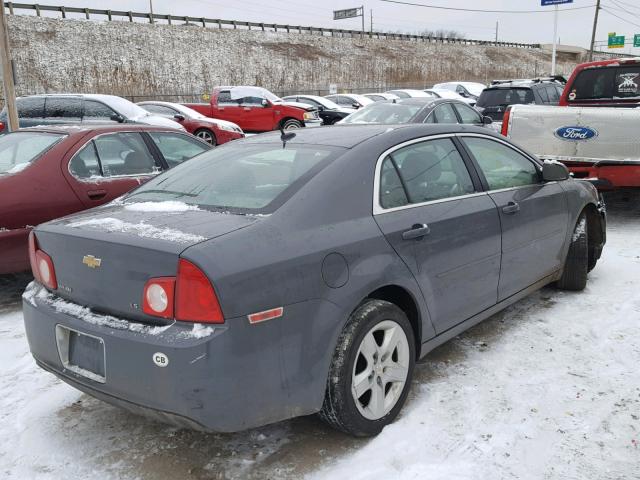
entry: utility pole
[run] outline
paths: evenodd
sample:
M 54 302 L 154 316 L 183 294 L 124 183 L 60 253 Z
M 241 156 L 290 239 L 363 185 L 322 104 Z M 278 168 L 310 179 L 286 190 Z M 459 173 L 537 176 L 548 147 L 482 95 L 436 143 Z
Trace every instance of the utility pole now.
M 365 32 L 365 11 L 364 6 L 361 7 L 362 25 L 362 29 L 363 35 Z
M 370 11 L 370 33 L 373 34 L 373 12 L 371 8 Z
M 500 22 L 496 21 L 496 24 L 495 39 L 496 44 L 498 41 L 498 37 L 499 23 Z
M 554 33 L 553 42 L 552 57 L 551 74 L 552 78 L 556 73 L 556 67 L 557 45 L 557 39 L 558 17 L 558 6 L 557 4 L 553 6 L 555 10 L 554 15 Z
M 589 55 L 589 61 L 592 61 L 593 59 L 594 48 L 596 32 L 597 28 L 598 17 L 600 8 L 600 0 L 597 0 L 595 13 L 594 18 L 593 28 L 591 41 Z
M 5 16 L 5 8 L 3 0 L 0 4 L 0 62 L 2 69 L 3 88 L 8 120 L 8 131 L 14 131 L 19 129 L 19 122 L 16 104 L 13 69 L 11 58 L 7 24 Z
M 149 0 L 150 10 L 150 23 L 153 24 L 154 24 L 153 7 L 153 0 Z

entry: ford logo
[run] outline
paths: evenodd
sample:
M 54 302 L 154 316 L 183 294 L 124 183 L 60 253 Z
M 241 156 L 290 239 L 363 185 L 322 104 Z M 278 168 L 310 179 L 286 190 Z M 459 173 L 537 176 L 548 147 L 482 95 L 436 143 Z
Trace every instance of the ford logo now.
M 593 129 L 588 127 L 572 126 L 567 126 L 559 128 L 555 131 L 555 136 L 563 140 L 572 141 L 586 141 L 598 136 L 598 132 Z

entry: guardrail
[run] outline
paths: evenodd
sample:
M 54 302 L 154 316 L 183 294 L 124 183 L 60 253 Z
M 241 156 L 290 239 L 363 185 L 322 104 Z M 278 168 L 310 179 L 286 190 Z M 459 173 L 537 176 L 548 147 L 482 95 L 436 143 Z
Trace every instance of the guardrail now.
M 211 26 L 220 29 L 224 28 L 296 33 L 306 33 L 314 35 L 337 37 L 389 39 L 435 43 L 494 46 L 503 47 L 535 49 L 540 48 L 540 44 L 531 44 L 512 42 L 498 42 L 492 41 L 416 35 L 396 33 L 366 32 L 355 30 L 350 30 L 305 26 L 262 23 L 176 15 L 100 9 L 5 2 L 4 4 L 10 15 L 15 15 L 18 10 L 35 12 L 35 16 L 42 16 L 42 12 L 52 12 L 59 13 L 62 18 L 68 18 L 69 13 L 82 16 L 89 21 L 92 16 L 106 17 L 110 21 L 121 19 L 133 22 L 137 19 L 144 19 L 153 24 L 163 20 L 170 25 L 177 22 L 187 25 L 195 25 L 207 28 Z

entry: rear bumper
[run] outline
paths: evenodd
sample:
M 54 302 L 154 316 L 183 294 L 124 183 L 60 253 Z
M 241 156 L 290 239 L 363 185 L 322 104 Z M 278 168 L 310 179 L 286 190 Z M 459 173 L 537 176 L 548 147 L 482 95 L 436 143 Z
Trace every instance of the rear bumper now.
M 609 190 L 619 188 L 636 188 L 640 187 L 640 161 L 625 161 L 608 160 L 590 163 L 582 162 L 563 161 L 567 166 L 575 178 L 587 180 L 594 184 L 599 190 Z
M 28 254 L 28 236 L 31 229 L 25 228 L 20 229 L 8 230 L 0 230 L 0 274 L 14 273 L 29 270 L 30 266 Z
M 82 319 L 82 315 L 69 315 L 55 305 L 60 299 L 33 283 L 23 297 L 24 322 L 30 349 L 38 365 L 73 386 L 101 400 L 162 421 L 200 430 L 230 432 L 251 428 L 293 417 L 317 412 L 321 408 L 328 368 L 330 349 L 309 337 L 307 347 L 295 332 L 286 330 L 306 324 L 315 313 L 324 317 L 335 315 L 332 304 L 320 301 L 308 301 L 286 307 L 284 318 L 251 326 L 245 317 L 226 320 L 225 325 L 204 327 L 207 331 L 194 331 L 193 323 L 177 322 L 161 331 L 135 323 L 126 322 L 129 326 L 90 323 Z M 104 342 L 105 376 L 104 384 L 64 367 L 55 334 L 57 324 L 100 339 Z M 152 360 L 157 353 L 165 354 L 169 361 L 165 367 L 158 367 Z

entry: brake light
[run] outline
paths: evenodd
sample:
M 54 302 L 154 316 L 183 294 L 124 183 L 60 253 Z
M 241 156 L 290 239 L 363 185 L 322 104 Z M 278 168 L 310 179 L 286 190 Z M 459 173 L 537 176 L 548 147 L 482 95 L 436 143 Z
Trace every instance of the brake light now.
M 143 295 L 143 312 L 149 315 L 172 319 L 174 311 L 174 305 L 175 277 L 159 277 L 150 279 L 145 285 Z
M 203 272 L 194 264 L 181 258 L 179 261 L 176 287 L 175 320 L 209 323 L 223 323 L 224 319 L 220 305 L 212 284 Z
M 3 131 L 5 128 L 5 124 L 2 122 L 0 122 L 0 131 Z
M 29 235 L 29 255 L 32 272 L 35 279 L 46 287 L 52 290 L 56 290 L 58 288 L 54 265 L 50 256 L 43 251 L 39 249 L 37 239 L 33 230 Z
M 511 110 L 511 106 L 508 106 L 506 110 L 503 117 L 503 122 L 501 128 L 501 133 L 503 136 L 508 137 L 508 133 L 509 125 Z

